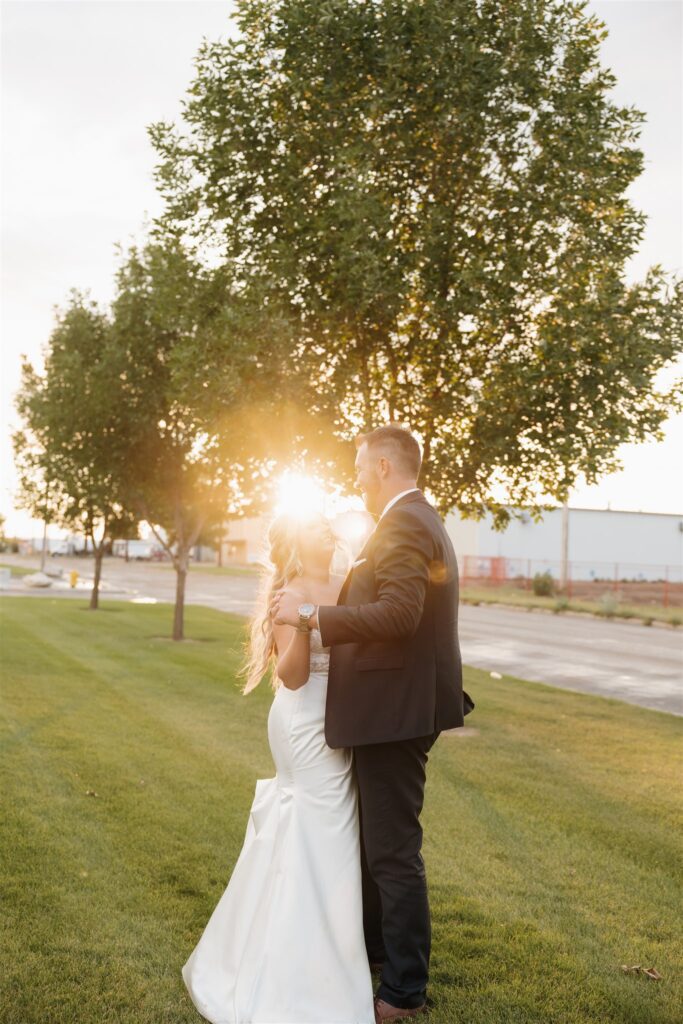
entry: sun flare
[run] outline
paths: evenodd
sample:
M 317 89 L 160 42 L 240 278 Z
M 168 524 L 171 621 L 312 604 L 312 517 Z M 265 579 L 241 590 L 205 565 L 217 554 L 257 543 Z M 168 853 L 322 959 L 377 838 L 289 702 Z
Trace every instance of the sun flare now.
M 340 546 L 354 557 L 369 535 L 374 525 L 372 518 L 367 512 L 360 497 L 347 495 L 338 487 L 327 488 L 318 478 L 290 468 L 283 472 L 277 480 L 274 508 L 275 515 L 285 514 L 294 517 L 303 523 L 320 515 L 327 518 Z
M 278 480 L 275 510 L 276 514 L 285 514 L 299 518 L 305 519 L 317 514 L 327 514 L 327 496 L 324 487 L 315 478 L 299 472 L 289 470 L 284 472 Z

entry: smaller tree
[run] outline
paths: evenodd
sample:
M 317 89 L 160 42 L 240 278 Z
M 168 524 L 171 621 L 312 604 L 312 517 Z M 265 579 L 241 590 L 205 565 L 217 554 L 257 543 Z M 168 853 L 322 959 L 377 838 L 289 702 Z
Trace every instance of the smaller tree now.
M 213 271 L 201 265 L 180 239 L 159 225 L 143 248 L 131 247 L 117 272 L 117 293 L 113 305 L 113 333 L 122 368 L 121 375 L 126 396 L 127 434 L 127 501 L 148 524 L 171 559 L 176 572 L 176 593 L 172 639 L 184 639 L 184 598 L 191 548 L 203 537 L 216 535 L 227 517 L 237 514 L 258 491 L 260 477 L 255 465 L 256 440 L 234 413 L 248 394 L 256 393 L 254 380 L 261 378 L 260 360 L 253 358 L 253 339 L 240 329 L 239 303 L 233 295 L 228 270 Z M 205 386 L 207 372 L 220 378 L 220 389 Z
M 5 527 L 6 517 L 0 513 L 0 552 L 6 551 L 8 546 L 7 539 L 5 533 Z
M 126 473 L 126 418 L 123 393 L 108 318 L 84 295 L 73 289 L 65 311 L 59 315 L 47 347 L 44 373 L 40 376 L 24 356 L 22 363 L 22 380 L 15 404 L 25 426 L 12 434 L 20 482 L 18 498 L 21 507 L 46 522 L 84 533 L 92 544 L 96 564 L 89 608 L 97 610 L 104 552 L 114 536 L 135 535 L 137 522 L 133 511 L 125 502 L 122 488 Z

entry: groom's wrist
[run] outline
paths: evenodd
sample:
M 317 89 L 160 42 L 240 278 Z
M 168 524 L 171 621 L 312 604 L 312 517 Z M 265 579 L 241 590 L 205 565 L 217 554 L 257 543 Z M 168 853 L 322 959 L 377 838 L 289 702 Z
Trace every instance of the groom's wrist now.
M 310 628 L 315 629 L 319 629 L 318 612 L 319 606 L 316 606 L 314 612 L 309 620 L 309 624 Z

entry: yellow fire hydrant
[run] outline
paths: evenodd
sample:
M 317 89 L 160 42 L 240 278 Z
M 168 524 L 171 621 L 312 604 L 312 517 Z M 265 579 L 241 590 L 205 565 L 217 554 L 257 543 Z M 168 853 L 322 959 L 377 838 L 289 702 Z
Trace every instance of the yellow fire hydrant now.
M 72 569 L 69 574 L 69 580 L 71 588 L 75 588 L 77 583 L 78 575 L 78 571 Z

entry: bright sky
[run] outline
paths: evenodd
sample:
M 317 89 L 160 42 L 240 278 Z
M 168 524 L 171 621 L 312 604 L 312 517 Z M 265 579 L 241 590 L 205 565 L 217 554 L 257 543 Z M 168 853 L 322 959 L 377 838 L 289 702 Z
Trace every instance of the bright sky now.
M 104 304 L 113 299 L 114 245 L 142 237 L 143 218 L 161 211 L 152 178 L 155 155 L 145 130 L 153 120 L 179 120 L 182 99 L 193 74 L 193 59 L 203 36 L 215 39 L 230 32 L 230 2 L 197 0 L 85 0 L 3 0 L 2 10 L 2 154 L 2 378 L 0 394 L 0 510 L 6 517 L 8 534 L 41 536 L 43 527 L 13 507 L 14 474 L 10 433 L 18 424 L 12 401 L 19 383 L 20 353 L 40 367 L 41 350 L 52 330 L 54 307 L 64 304 L 70 288 L 89 289 L 93 299 Z M 671 271 L 683 271 L 683 74 L 683 5 L 677 0 L 594 0 L 588 5 L 608 26 L 610 34 L 603 44 L 603 63 L 617 75 L 616 100 L 645 110 L 648 117 L 641 139 L 647 169 L 631 190 L 632 201 L 649 216 L 644 243 L 627 272 L 638 280 L 648 266 L 658 262 Z M 668 422 L 665 442 L 623 447 L 620 454 L 625 469 L 594 486 L 575 490 L 572 506 L 683 513 L 683 474 L 675 472 L 683 463 L 683 415 Z

